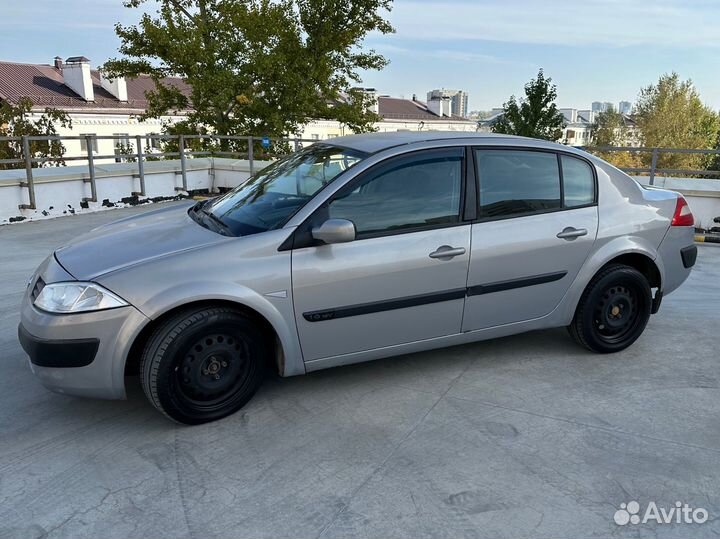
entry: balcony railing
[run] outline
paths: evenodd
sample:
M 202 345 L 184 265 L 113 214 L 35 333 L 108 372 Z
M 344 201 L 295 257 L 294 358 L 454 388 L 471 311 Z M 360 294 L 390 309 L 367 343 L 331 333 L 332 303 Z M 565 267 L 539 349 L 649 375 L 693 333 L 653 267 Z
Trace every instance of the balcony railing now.
M 96 161 L 111 159 L 121 162 L 137 162 L 140 192 L 132 192 L 134 196 L 146 196 L 146 176 L 144 168 L 146 161 L 179 157 L 182 182 L 182 187 L 177 187 L 176 191 L 187 191 L 187 159 L 198 157 L 225 157 L 248 160 L 251 175 L 255 173 L 255 159 L 272 159 L 291 151 L 300 150 L 304 145 L 319 142 L 314 139 L 228 136 L 214 135 L 168 135 L 150 134 L 148 135 L 126 136 L 110 135 L 44 136 L 0 137 L 0 149 L 5 144 L 22 157 L 0 160 L 0 165 L 11 165 L 5 168 L 25 169 L 25 181 L 19 185 L 28 190 L 28 204 L 19 204 L 19 209 L 36 209 L 36 202 L 33 170 L 51 163 L 80 161 L 87 162 L 89 176 L 85 181 L 89 182 L 91 196 L 84 198 L 84 202 L 97 202 Z M 35 157 L 31 149 L 31 142 L 50 142 L 80 141 L 84 146 L 84 155 L 77 155 L 58 157 Z M 116 152 L 112 154 L 100 154 L 95 150 L 102 139 L 115 141 Z M 155 147 L 163 143 L 178 151 L 155 151 Z M 206 148 L 193 149 L 202 146 Z

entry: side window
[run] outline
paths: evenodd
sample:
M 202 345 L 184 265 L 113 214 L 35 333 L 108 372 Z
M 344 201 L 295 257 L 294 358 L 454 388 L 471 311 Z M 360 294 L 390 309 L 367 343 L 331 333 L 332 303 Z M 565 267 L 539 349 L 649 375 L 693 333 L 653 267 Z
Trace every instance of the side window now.
M 480 207 L 480 217 L 501 217 L 520 216 L 562 208 L 559 166 L 556 154 L 534 151 L 478 149 L 475 153 L 480 189 L 479 197 Z
M 399 159 L 372 172 L 372 170 L 357 183 L 350 184 L 347 190 L 341 190 L 328 205 L 329 217 L 347 219 L 354 222 L 358 236 L 419 228 L 459 222 L 463 167 L 462 163 L 463 149 L 458 148 L 446 151 L 433 151 Z
M 595 187 L 594 176 L 591 167 L 587 162 L 571 157 L 563 155 L 561 158 L 563 178 L 564 194 L 564 205 L 568 208 L 592 204 L 595 198 Z

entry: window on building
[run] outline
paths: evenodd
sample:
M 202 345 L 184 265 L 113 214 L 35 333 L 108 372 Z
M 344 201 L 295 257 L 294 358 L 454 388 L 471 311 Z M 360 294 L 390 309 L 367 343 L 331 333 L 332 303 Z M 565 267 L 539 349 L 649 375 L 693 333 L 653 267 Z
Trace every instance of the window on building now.
M 334 138 L 335 138 L 339 135 L 335 134 L 328 134 L 327 138 L 329 139 Z
M 480 206 L 481 218 L 506 217 L 528 215 L 562 208 L 559 169 L 557 155 L 552 153 L 529 151 L 501 150 L 488 150 L 483 149 L 475 151 L 480 188 Z
M 94 137 L 97 135 L 94 133 L 83 133 L 85 134 L 80 134 L 81 138 L 80 143 L 82 152 L 87 152 L 87 148 L 88 149 L 86 136 L 90 136 Z M 91 146 L 93 153 L 98 153 L 98 142 L 96 138 L 93 138 Z
M 460 218 L 460 197 L 462 181 L 462 149 L 451 149 L 426 153 L 399 159 L 366 174 L 359 182 L 351 185 L 330 202 L 328 209 L 330 218 L 350 219 L 355 224 L 358 237 L 397 231 L 403 232 L 421 228 L 458 222 Z
M 126 160 L 123 156 L 128 154 L 128 152 L 132 152 L 133 148 L 130 142 L 130 136 L 126 133 L 113 133 L 113 143 L 115 156 L 115 162 L 122 162 Z
M 311 140 L 319 140 L 319 134 L 311 134 Z
M 564 203 L 565 207 L 576 207 L 594 203 L 595 193 L 595 185 L 594 176 L 590 165 L 585 161 L 571 157 L 562 155 L 561 157 L 564 194 Z
M 157 138 L 154 138 L 154 135 L 157 135 L 157 133 L 151 133 L 146 136 L 146 141 L 145 150 L 161 150 L 161 139 Z

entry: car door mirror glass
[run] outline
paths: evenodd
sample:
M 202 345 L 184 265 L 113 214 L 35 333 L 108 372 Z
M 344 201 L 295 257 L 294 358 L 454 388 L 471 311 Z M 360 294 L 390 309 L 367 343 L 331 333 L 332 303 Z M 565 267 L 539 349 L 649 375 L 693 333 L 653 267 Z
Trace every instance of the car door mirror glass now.
M 328 219 L 319 226 L 312 229 L 312 237 L 327 244 L 351 242 L 355 240 L 356 234 L 355 224 L 351 221 L 346 219 Z

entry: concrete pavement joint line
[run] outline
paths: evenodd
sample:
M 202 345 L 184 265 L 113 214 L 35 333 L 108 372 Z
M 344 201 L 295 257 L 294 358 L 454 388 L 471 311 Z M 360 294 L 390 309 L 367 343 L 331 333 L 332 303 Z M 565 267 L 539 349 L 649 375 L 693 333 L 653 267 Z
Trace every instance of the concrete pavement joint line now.
M 175 425 L 174 430 L 173 454 L 175 462 L 175 469 L 179 495 L 185 523 L 188 530 L 189 538 L 192 539 L 195 537 L 193 533 L 188 515 L 187 505 L 184 492 L 183 483 L 182 485 L 178 453 L 178 433 L 179 427 Z
M 388 454 L 383 460 L 356 488 L 351 491 L 347 502 L 320 531 L 316 538 L 319 539 L 323 536 L 349 507 L 352 500 L 355 496 L 387 463 L 393 456 L 397 450 L 417 429 L 454 386 L 459 379 L 465 374 L 472 364 L 472 360 L 468 360 L 468 364 L 465 367 L 452 381 L 447 388 L 436 400 L 432 405 L 401 439 L 398 443 L 394 445 Z
M 558 417 L 529 411 L 501 405 L 482 400 L 475 400 L 451 395 L 448 398 L 492 407 L 552 420 L 564 422 L 579 426 L 600 430 L 612 433 L 625 435 L 655 441 L 678 445 L 684 447 L 720 453 L 720 449 L 691 444 L 667 439 L 629 432 L 618 429 L 608 428 L 597 425 L 585 423 L 567 418 Z

